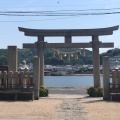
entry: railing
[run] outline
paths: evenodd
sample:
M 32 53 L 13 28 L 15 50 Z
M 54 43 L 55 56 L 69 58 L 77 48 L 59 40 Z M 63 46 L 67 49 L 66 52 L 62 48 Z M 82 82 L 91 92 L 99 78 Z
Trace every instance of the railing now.
M 26 73 L 22 71 L 23 72 L 18 73 L 20 72 L 15 72 L 14 74 L 11 70 L 8 74 L 5 70 L 3 73 L 0 71 L 0 88 L 11 88 L 9 89 L 16 88 L 22 88 L 20 89 L 25 88 L 29 88 L 33 86 L 33 75 L 30 74 L 30 72 L 26 72 Z
M 110 92 L 117 92 L 118 93 L 119 92 L 120 94 L 120 84 L 113 84 L 111 83 L 109 84 Z
M 114 69 L 116 70 L 112 70 L 112 84 L 120 84 L 120 70 L 118 69 Z
M 18 73 L 18 72 L 13 73 L 11 70 L 8 74 L 6 71 L 2 71 L 4 72 L 0 72 L 0 100 L 7 100 L 12 99 L 12 95 L 14 95 L 13 99 L 17 100 L 17 99 L 21 98 L 20 99 L 26 98 L 27 99 L 32 99 L 33 101 L 34 97 L 34 89 L 33 78 L 31 74 L 30 76 L 30 72 L 26 72 L 26 73 L 22 71 L 23 72 Z M 21 97 L 19 96 L 22 95 Z
M 110 98 L 112 101 L 114 97 L 114 100 L 120 100 L 120 96 L 119 98 L 120 94 L 120 70 L 118 69 L 114 69 L 116 70 L 112 70 L 112 80 L 110 84 L 109 82 L 109 90 Z

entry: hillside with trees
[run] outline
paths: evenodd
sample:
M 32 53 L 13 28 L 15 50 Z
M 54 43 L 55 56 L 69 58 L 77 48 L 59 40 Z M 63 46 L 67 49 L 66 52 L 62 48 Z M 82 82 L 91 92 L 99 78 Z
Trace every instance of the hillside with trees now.
M 113 48 L 115 49 L 111 49 L 106 52 L 105 52 L 101 54 L 100 55 L 100 62 L 102 65 L 102 58 L 103 56 L 107 56 L 111 57 L 118 56 L 120 55 L 120 49 L 118 48 Z
M 52 54 L 52 49 L 45 49 L 44 54 L 45 58 L 44 56 L 45 64 L 58 65 L 62 65 L 73 64 L 71 65 L 80 64 L 92 64 L 92 52 L 88 50 L 85 49 L 85 52 L 86 56 L 85 56 L 82 54 L 78 53 L 78 60 L 75 59 L 75 55 L 72 56 L 74 57 L 70 57 L 70 61 L 67 60 L 67 55 L 65 58 L 63 55 L 63 60 L 61 60 L 60 61 L 59 56 L 56 52 L 56 56 L 54 57 L 52 56 L 53 52 Z M 18 64 L 24 60 L 26 60 L 27 63 L 29 63 L 33 61 L 33 57 L 36 56 L 37 56 L 37 50 L 35 49 L 18 49 Z M 7 49 L 0 49 L 0 65 L 7 65 L 7 57 L 8 57 L 7 53 L 8 53 Z M 79 49 L 58 49 L 58 50 L 66 52 L 73 52 Z
M 75 59 L 75 55 L 72 57 L 70 57 L 70 61 L 69 61 L 66 59 L 68 58 L 63 56 L 63 60 L 61 60 L 60 61 L 59 56 L 56 52 L 56 56 L 54 57 L 52 56 L 53 52 L 52 54 L 52 49 L 45 49 L 44 54 L 45 58 L 44 56 L 45 64 L 56 65 L 65 65 L 69 64 L 73 65 L 78 64 L 82 65 L 85 64 L 93 64 L 92 56 L 92 52 L 88 50 L 85 49 L 86 56 L 85 57 L 82 53 L 81 55 L 78 51 L 78 60 Z M 26 60 L 27 63 L 29 63 L 33 61 L 33 57 L 36 56 L 37 56 L 37 50 L 35 49 L 18 49 L 18 64 L 24 60 Z M 108 56 L 113 57 L 111 56 L 116 56 L 120 55 L 120 49 L 116 48 L 112 49 L 111 49 L 104 53 L 100 54 L 100 62 L 102 65 L 102 57 L 104 56 Z M 7 65 L 7 51 L 8 53 L 7 49 L 0 49 L 0 65 Z M 79 49 L 57 49 L 64 52 L 73 52 Z

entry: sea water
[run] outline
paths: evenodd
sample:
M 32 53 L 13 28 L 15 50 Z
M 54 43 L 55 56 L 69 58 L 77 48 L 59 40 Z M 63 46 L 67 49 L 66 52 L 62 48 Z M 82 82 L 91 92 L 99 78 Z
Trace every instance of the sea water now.
M 93 76 L 45 76 L 44 79 L 44 85 L 47 87 L 87 87 L 94 86 Z M 101 86 L 103 86 L 103 78 L 101 75 L 100 80 Z

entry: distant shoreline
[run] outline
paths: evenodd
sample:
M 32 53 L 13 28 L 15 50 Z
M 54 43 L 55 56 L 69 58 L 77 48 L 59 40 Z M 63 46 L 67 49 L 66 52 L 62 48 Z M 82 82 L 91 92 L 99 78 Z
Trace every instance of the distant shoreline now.
M 65 75 L 50 75 L 51 76 L 93 76 L 93 74 L 68 74 L 70 75 L 67 74 Z M 100 76 L 103 76 L 103 74 L 100 74 Z M 112 77 L 111 73 L 110 76 L 111 77 Z M 49 76 L 49 75 L 45 75 L 45 76 Z
M 93 74 L 72 74 L 70 75 L 65 75 L 68 76 L 93 76 Z M 100 74 L 100 76 L 103 76 L 103 74 Z
M 74 75 L 69 75 L 72 76 L 93 76 L 93 74 L 72 74 Z M 103 74 L 100 74 L 100 76 L 103 76 Z M 110 76 L 111 77 L 112 77 L 111 73 Z
M 93 74 L 65 74 L 63 75 L 50 75 L 51 76 L 93 76 Z M 99 75 L 102 76 L 102 75 L 103 74 Z M 46 76 L 47 76 L 47 75 L 46 74 Z M 49 75 L 48 75 L 48 76 L 49 76 Z

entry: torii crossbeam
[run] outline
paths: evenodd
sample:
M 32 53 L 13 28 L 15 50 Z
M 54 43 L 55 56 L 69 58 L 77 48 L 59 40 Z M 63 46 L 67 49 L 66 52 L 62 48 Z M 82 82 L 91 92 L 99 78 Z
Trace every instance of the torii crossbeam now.
M 20 32 L 21 31 L 24 32 L 25 35 L 28 36 L 36 36 L 38 37 L 38 41 L 36 43 L 32 44 L 23 44 L 23 48 L 37 48 L 38 52 L 38 56 L 40 57 L 40 85 L 44 85 L 44 49 L 47 48 L 92 48 L 93 52 L 93 65 L 94 83 L 94 87 L 100 87 L 100 69 L 99 65 L 100 63 L 99 52 L 99 48 L 109 48 L 114 47 L 114 43 L 103 43 L 99 41 L 99 36 L 108 35 L 112 35 L 114 30 L 118 30 L 119 26 L 114 26 L 112 27 L 105 28 L 91 29 L 46 29 L 48 30 L 42 29 L 31 29 L 18 27 Z M 50 43 L 44 42 L 44 37 L 46 37 L 46 36 L 50 37 L 57 36 L 64 36 L 65 38 L 65 43 Z M 92 37 L 92 41 L 88 43 L 72 43 L 72 36 L 90 36 Z

